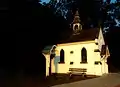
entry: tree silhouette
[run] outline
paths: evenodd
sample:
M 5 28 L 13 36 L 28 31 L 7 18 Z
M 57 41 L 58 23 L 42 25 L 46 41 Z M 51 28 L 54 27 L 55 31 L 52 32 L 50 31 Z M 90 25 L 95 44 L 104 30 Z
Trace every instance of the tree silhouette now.
M 10 21 L 11 27 L 11 28 L 16 30 L 16 58 L 19 62 L 17 66 L 19 68 L 18 71 L 19 73 L 19 69 L 23 69 L 24 71 L 24 73 L 28 73 L 31 75 L 35 75 L 37 72 L 37 69 L 39 74 L 40 67 L 43 60 L 41 60 L 43 59 L 37 56 L 42 55 L 41 50 L 47 45 L 51 44 L 55 44 L 59 39 L 62 32 L 68 28 L 66 22 L 66 20 L 61 16 L 56 16 L 53 11 L 49 6 L 50 5 L 43 5 L 39 3 L 37 2 L 39 1 L 34 1 L 30 0 L 32 1 L 21 1 L 13 6 L 12 8 L 12 12 L 10 13 L 10 17 L 11 23 Z M 36 71 L 34 72 L 30 71 L 32 70 Z M 34 70 L 35 68 L 36 70 Z M 38 61 L 40 62 L 37 62 Z
M 103 3 L 103 5 L 102 10 L 103 8 L 103 17 L 104 27 L 103 25 L 104 29 L 105 33 L 106 32 L 111 28 L 116 27 L 120 27 L 120 17 L 119 19 L 120 13 L 119 15 L 120 11 L 120 4 L 119 6 L 120 2 L 118 1 L 117 1 L 114 3 L 110 3 L 110 0 L 109 0 Z
M 102 22 L 101 17 L 102 17 L 101 14 L 101 9 L 100 11 L 102 4 L 102 0 L 88 0 L 90 1 L 86 0 L 50 0 L 49 5 L 50 3 L 51 8 L 54 10 L 55 14 L 57 14 L 61 15 L 66 19 L 67 19 L 69 25 L 72 21 L 73 17 L 73 16 L 76 10 L 77 7 L 79 10 L 80 15 L 81 19 L 84 24 L 85 29 L 86 28 L 90 28 L 91 26 L 95 27 L 99 25 L 101 22 L 102 24 L 101 20 Z

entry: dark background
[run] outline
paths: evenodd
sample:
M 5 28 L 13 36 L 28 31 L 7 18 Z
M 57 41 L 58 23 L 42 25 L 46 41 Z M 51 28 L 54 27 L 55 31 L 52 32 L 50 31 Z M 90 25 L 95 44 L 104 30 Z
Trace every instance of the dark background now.
M 45 68 L 44 56 L 42 55 L 41 50 L 47 45 L 52 44 L 56 44 L 58 40 L 62 39 L 64 36 L 66 32 L 70 32 L 68 23 L 71 23 L 67 21 L 60 15 L 58 16 L 54 15 L 53 10 L 48 7 L 50 6 L 41 6 L 43 5 L 37 3 L 37 1 L 26 1 L 20 0 L 22 1 L 12 3 L 11 1 L 10 5 L 10 9 L 8 10 L 1 10 L 1 20 L 2 18 L 1 29 L 2 31 L 0 35 L 1 39 L 0 38 L 1 46 L 1 55 L 0 59 L 1 71 L 1 76 L 2 78 L 7 77 L 5 78 L 12 77 L 22 74 L 24 77 L 29 76 L 37 77 L 40 76 L 44 76 Z M 110 68 L 110 72 L 118 72 L 120 69 L 120 60 L 119 56 L 120 42 L 119 44 L 120 31 L 118 27 L 112 27 L 108 33 L 106 35 L 105 39 L 108 44 L 110 50 L 111 56 L 108 61 Z M 82 7 L 77 7 L 80 8 L 80 12 L 84 23 L 84 28 L 88 28 L 87 20 L 88 14 L 94 19 L 93 22 L 97 26 L 96 22 L 99 15 L 94 17 L 93 12 L 94 14 L 98 14 L 100 13 L 95 11 L 97 10 L 92 10 L 86 11 L 87 9 L 85 6 L 83 10 Z M 76 5 L 74 6 L 73 7 L 73 12 L 75 12 Z M 98 8 L 92 7 L 90 8 L 92 9 L 96 9 Z M 90 6 L 94 3 L 88 2 L 91 3 Z

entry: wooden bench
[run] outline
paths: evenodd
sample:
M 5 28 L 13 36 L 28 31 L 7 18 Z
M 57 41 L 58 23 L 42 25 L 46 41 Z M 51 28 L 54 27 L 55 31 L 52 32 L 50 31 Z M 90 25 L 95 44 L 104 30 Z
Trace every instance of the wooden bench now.
M 87 69 L 83 68 L 69 68 L 69 75 L 71 76 L 73 74 L 78 74 L 84 76 L 86 75 Z

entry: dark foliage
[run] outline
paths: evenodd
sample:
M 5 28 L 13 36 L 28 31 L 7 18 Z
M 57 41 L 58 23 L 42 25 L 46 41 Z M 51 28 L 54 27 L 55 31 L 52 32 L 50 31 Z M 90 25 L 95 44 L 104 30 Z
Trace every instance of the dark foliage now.
M 5 22 L 9 22 L 9 33 L 5 33 L 0 37 L 5 37 L 6 35 L 6 38 L 2 39 L 1 42 L 3 46 L 2 46 L 4 50 L 2 50 L 2 52 L 5 51 L 6 53 L 7 54 L 3 54 L 3 60 L 1 61 L 1 65 L 3 69 L 4 70 L 10 74 L 9 72 L 19 72 L 21 69 L 26 75 L 26 73 L 32 75 L 38 74 L 40 71 L 39 69 L 44 67 L 45 63 L 43 62 L 42 63 L 44 64 L 40 64 L 40 61 L 44 61 L 43 59 L 44 59 L 43 55 L 40 52 L 44 46 L 48 45 L 49 44 L 55 44 L 66 31 L 67 31 L 68 27 L 65 19 L 60 15 L 55 15 L 53 9 L 48 5 L 44 6 L 38 3 L 38 1 L 31 0 L 27 0 L 25 1 L 21 0 L 20 2 L 16 1 L 15 3 L 11 3 L 9 17 L 10 20 Z M 98 18 L 101 18 L 99 8 L 100 10 L 100 4 L 95 4 L 98 2 L 94 2 L 94 0 L 89 1 L 87 0 L 77 0 L 78 3 L 76 3 L 72 5 L 73 14 L 77 6 L 78 9 L 79 7 L 81 19 L 84 23 L 86 29 L 87 28 L 92 24 L 90 23 L 94 23 L 94 27 L 98 25 Z M 118 40 L 113 39 L 116 38 L 118 38 L 119 34 L 118 31 L 114 32 L 115 31 L 109 31 L 112 33 L 109 33 L 108 38 L 109 48 L 110 46 L 111 51 L 110 51 L 112 56 L 111 56 L 114 61 L 117 61 L 119 56 L 119 47 Z M 14 50 L 13 47 L 14 45 L 15 47 L 14 40 L 16 40 L 16 52 L 10 51 L 10 49 Z M 10 54 L 14 54 L 15 56 L 15 52 L 16 54 L 16 58 L 12 58 L 14 57 Z M 116 45 L 113 45 L 113 41 L 114 43 Z M 41 67 L 39 66 L 43 65 L 43 67 Z M 4 55 L 8 55 L 8 57 L 6 56 Z M 6 44 L 6 45 L 4 44 L 5 42 Z M 14 33 L 12 32 L 15 31 Z M 16 31 L 16 36 L 15 34 Z M 115 63 L 118 64 L 120 63 Z
M 48 6 L 44 6 L 38 3 L 36 2 L 38 1 L 20 1 L 20 2 L 11 6 L 10 19 L 10 23 L 9 21 L 10 26 L 10 30 L 8 31 L 16 31 L 16 35 L 12 37 L 16 37 L 16 58 L 11 58 L 9 62 L 11 63 L 7 64 L 9 63 L 5 63 L 6 64 L 6 67 L 11 65 L 12 64 L 13 64 L 15 68 L 14 68 L 14 72 L 20 72 L 23 71 L 23 74 L 26 75 L 30 76 L 31 75 L 38 75 L 42 72 L 41 70 L 45 69 L 45 59 L 41 52 L 41 51 L 44 47 L 45 46 L 51 44 L 55 44 L 60 38 L 61 33 L 65 31 L 68 27 L 66 23 L 66 20 L 61 16 L 56 16 L 51 8 L 50 9 L 48 4 Z M 14 67 L 12 67 L 11 66 L 9 71 L 8 69 L 9 72 L 13 72 L 11 69 Z M 14 49 L 11 46 L 13 46 L 13 44 L 8 48 Z M 10 37 L 8 34 L 8 37 L 12 38 L 10 34 Z M 8 61 L 6 60 L 4 60 L 4 62 Z M 5 67 L 4 68 L 5 70 Z
M 113 64 L 111 65 L 115 67 L 115 68 L 120 70 L 120 62 L 119 64 L 120 58 L 118 57 L 120 57 L 119 53 L 120 45 L 120 39 L 119 41 L 120 33 L 120 28 L 118 27 L 113 27 L 115 28 L 111 28 L 109 32 L 108 32 L 106 36 L 107 36 L 106 40 L 108 44 L 110 51 L 110 55 L 111 55 L 110 59 L 109 59 L 111 64 Z

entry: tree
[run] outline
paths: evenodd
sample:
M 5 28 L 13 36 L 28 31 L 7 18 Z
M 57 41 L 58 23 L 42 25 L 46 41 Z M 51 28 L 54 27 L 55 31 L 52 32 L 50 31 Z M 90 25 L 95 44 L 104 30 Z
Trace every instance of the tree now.
M 119 69 L 120 71 L 119 57 L 118 59 L 119 55 L 119 50 L 120 48 L 119 43 L 120 45 L 119 40 L 120 39 L 115 39 L 119 37 L 120 37 L 119 34 L 120 36 L 120 29 L 119 31 L 120 25 L 120 17 L 119 19 L 120 15 L 120 1 L 118 0 L 117 0 L 113 3 L 112 4 L 109 0 L 109 2 L 105 1 L 103 4 L 102 8 L 103 14 L 103 29 L 106 37 L 106 41 L 107 41 L 110 52 L 110 56 L 111 56 L 110 58 L 112 66 L 114 66 L 114 67 Z
M 106 1 L 103 3 L 102 12 L 103 10 L 103 18 L 104 16 L 103 21 L 104 22 L 103 27 L 105 32 L 109 31 L 110 28 L 116 27 L 120 27 L 120 4 L 119 0 L 118 0 L 114 3 L 110 3 L 110 0 Z
M 94 27 L 98 26 L 99 23 L 101 18 L 101 13 L 100 9 L 102 4 L 102 0 L 89 0 L 91 1 L 85 0 L 56 0 L 58 1 L 54 0 L 51 0 L 49 4 L 51 5 L 51 7 L 52 9 L 53 7 L 55 14 L 60 15 L 62 15 L 68 22 L 69 25 L 71 23 L 75 12 L 78 7 L 80 15 L 80 16 L 85 28 L 89 28 L 93 26 Z
M 20 68 L 27 72 L 28 73 L 29 69 L 34 75 L 35 73 L 30 70 L 39 69 L 39 68 L 40 65 L 37 65 L 38 64 L 40 64 L 36 61 L 41 61 L 43 60 L 38 57 L 38 53 L 40 55 L 42 55 L 41 51 L 44 47 L 45 46 L 51 44 L 55 44 L 58 39 L 59 41 L 59 37 L 62 31 L 66 29 L 64 28 L 67 28 L 66 24 L 66 20 L 61 16 L 56 16 L 51 8 L 49 8 L 49 5 L 43 5 L 35 1 L 23 1 L 24 0 L 20 1 L 20 3 L 15 4 L 16 6 L 11 9 L 13 10 L 10 14 L 11 18 L 10 16 L 11 21 L 10 24 L 12 29 L 15 28 L 16 30 L 16 58 L 19 62 L 17 66 L 20 70 Z
M 74 2 L 74 0 L 68 1 L 70 0 L 50 0 L 50 2 L 48 3 L 54 11 L 55 14 L 63 16 L 66 20 L 67 18 L 66 17 L 68 12 L 70 11 L 72 6 L 71 6 Z

